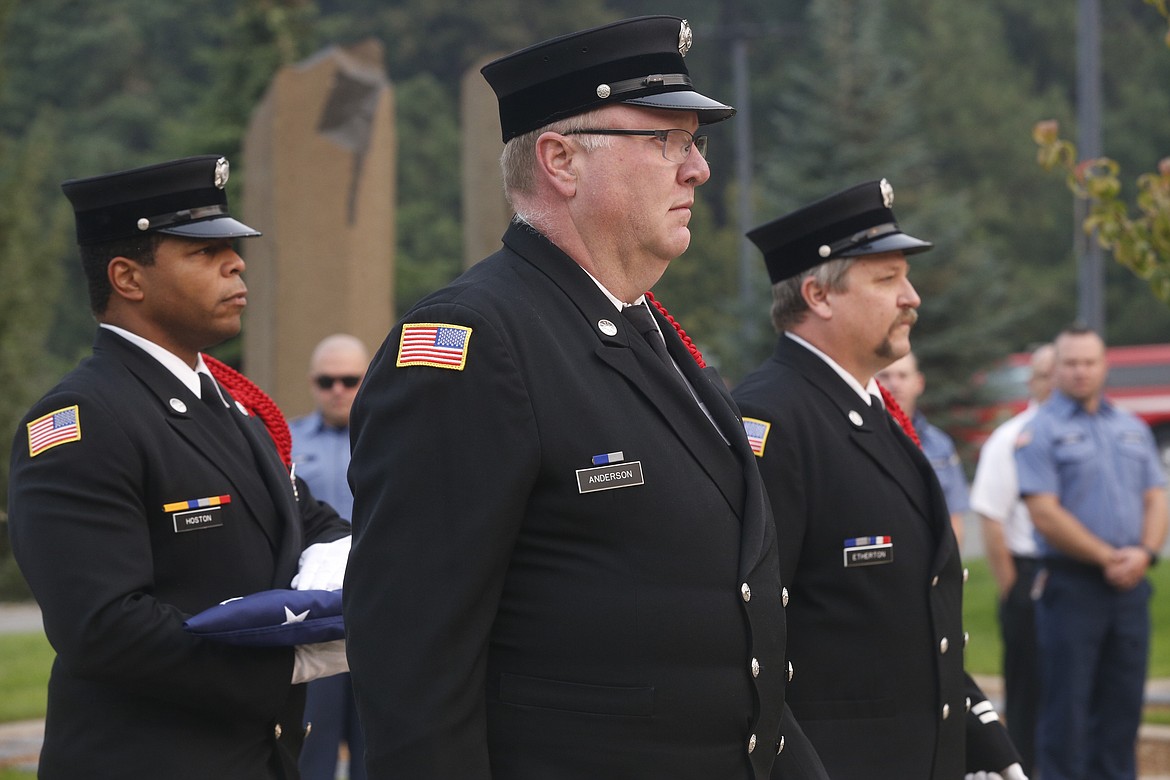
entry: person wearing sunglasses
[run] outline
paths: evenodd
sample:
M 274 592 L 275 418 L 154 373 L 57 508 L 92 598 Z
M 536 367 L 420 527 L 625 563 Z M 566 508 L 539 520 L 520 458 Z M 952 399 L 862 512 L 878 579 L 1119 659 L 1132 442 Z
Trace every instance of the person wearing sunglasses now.
M 349 657 L 372 777 L 420 780 L 594 780 L 608 777 L 743 780 L 824 778 L 798 727 L 786 717 L 785 592 L 779 578 L 777 540 L 753 454 L 723 383 L 647 292 L 690 244 L 695 189 L 710 178 L 703 128 L 730 117 L 735 109 L 695 92 L 683 58 L 693 41 L 690 25 L 676 17 L 650 15 L 545 41 L 490 63 L 481 70 L 499 99 L 505 190 L 516 213 L 497 252 L 408 311 L 377 353 L 353 406 L 354 543 L 344 593 Z
M 368 351 L 360 339 L 350 334 L 332 334 L 317 344 L 310 356 L 308 382 L 315 408 L 313 412 L 288 422 L 292 439 L 292 455 L 298 477 L 303 478 L 318 499 L 330 505 L 347 521 L 352 515 L 353 498 L 346 475 L 350 460 L 349 427 L 350 410 L 369 361 Z M 364 745 L 349 674 L 340 674 L 311 681 L 307 687 L 304 719 L 307 736 L 299 760 L 302 780 L 332 780 L 336 775 L 340 744 L 345 743 L 351 756 L 349 780 L 366 780 L 362 758 Z

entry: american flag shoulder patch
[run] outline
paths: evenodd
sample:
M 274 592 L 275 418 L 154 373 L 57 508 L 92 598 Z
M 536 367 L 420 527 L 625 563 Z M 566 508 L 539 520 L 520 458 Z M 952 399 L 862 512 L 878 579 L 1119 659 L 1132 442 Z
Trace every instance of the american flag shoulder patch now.
M 81 440 L 81 431 L 78 405 L 71 405 L 57 410 L 27 423 L 29 450 L 30 457 L 34 457 L 58 445 Z
M 446 369 L 461 370 L 465 367 L 472 328 L 464 326 L 442 323 L 407 323 L 402 327 L 396 367 L 419 366 L 429 366 Z
M 763 457 L 767 439 L 772 424 L 769 422 L 745 416 L 742 421 L 746 436 L 753 452 L 758 457 Z

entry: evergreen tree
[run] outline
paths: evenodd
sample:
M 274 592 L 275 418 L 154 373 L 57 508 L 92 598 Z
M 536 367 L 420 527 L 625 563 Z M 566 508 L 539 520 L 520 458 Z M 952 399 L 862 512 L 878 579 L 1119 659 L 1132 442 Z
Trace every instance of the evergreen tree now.
M 0 388 L 0 427 L 5 443 L 21 436 L 16 427 L 29 406 L 60 376 L 64 366 L 46 350 L 49 325 L 60 288 L 60 268 L 57 261 L 68 233 L 69 210 L 61 198 L 46 200 L 41 194 L 46 191 L 45 172 L 56 145 L 54 119 L 46 116 L 35 122 L 26 138 L 15 141 L 0 134 L 0 277 L 5 281 L 0 287 Z M 6 524 L 9 458 L 0 458 L 0 600 L 29 598 L 28 590 L 10 554 Z
M 930 401 L 937 406 L 953 402 L 970 374 L 991 356 L 996 328 L 1006 325 L 988 316 L 970 316 L 1004 293 L 995 276 L 987 272 L 993 264 L 991 255 L 972 238 L 975 231 L 968 188 L 948 185 L 940 174 L 948 160 L 930 145 L 930 136 L 923 132 L 922 96 L 928 78 L 897 45 L 898 38 L 883 0 L 813 0 L 808 6 L 805 27 L 813 33 L 803 58 L 790 66 L 787 85 L 769 115 L 773 123 L 774 148 L 767 154 L 761 150 L 761 222 L 861 181 L 887 178 L 895 188 L 895 210 L 905 230 L 935 243 L 932 253 L 911 257 L 911 277 L 923 300 L 913 338 L 920 361 L 931 377 Z

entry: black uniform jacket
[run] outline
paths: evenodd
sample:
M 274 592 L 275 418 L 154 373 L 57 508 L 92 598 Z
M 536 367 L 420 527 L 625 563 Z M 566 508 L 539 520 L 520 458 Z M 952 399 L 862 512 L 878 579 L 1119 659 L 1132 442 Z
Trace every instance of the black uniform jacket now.
M 304 686 L 291 686 L 293 650 L 240 648 L 193 637 L 181 628 L 185 617 L 232 597 L 289 585 L 304 545 L 345 536 L 346 526 L 328 507 L 313 500 L 301 482 L 298 503 L 288 473 L 262 423 L 231 409 L 242 437 L 224 437 L 213 413 L 158 361 L 114 332 L 99 328 L 93 354 L 34 406 L 16 432 L 11 467 L 9 518 L 14 555 L 42 609 L 46 633 L 57 654 L 50 678 L 45 740 L 39 765 L 41 778 L 246 778 L 294 776 Z M 31 457 L 27 422 L 75 405 L 81 439 L 58 445 Z M 220 507 L 187 513 L 166 504 L 217 497 Z
M 788 759 L 814 768 L 791 777 L 816 777 L 819 766 L 795 724 L 783 726 L 785 629 L 774 533 L 763 488 L 729 397 L 716 376 L 700 370 L 670 325 L 658 317 L 672 355 L 710 412 L 715 425 L 579 265 L 533 230 L 515 223 L 504 236 L 504 248 L 416 306 L 403 321 L 471 328 L 463 370 L 416 365 L 396 367 L 403 324 L 397 325 L 375 357 L 352 410 L 355 542 L 344 587 L 348 655 L 364 729 L 371 777 L 476 780 L 650 778 L 710 780 L 768 777 L 782 737 Z M 595 472 L 595 455 L 617 463 L 609 472 Z
M 1004 729 L 963 667 L 962 589 L 965 576 L 941 490 L 927 459 L 882 408 L 871 409 L 822 359 L 783 335 L 773 356 L 732 391 L 743 415 L 771 424 L 758 463 L 776 515 L 782 578 L 790 590 L 788 655 L 795 671 L 787 699 L 833 780 L 872 780 L 876 778 L 959 780 L 970 769 L 1000 770 L 1017 760 Z M 878 436 L 878 426 L 892 428 L 895 436 Z

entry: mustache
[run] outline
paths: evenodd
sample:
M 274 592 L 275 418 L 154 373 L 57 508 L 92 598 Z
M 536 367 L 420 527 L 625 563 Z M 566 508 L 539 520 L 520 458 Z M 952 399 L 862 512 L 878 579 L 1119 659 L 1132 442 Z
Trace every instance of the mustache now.
M 915 325 L 919 317 L 917 309 L 908 307 L 904 311 L 901 317 L 895 322 L 894 327 L 904 324 Z

